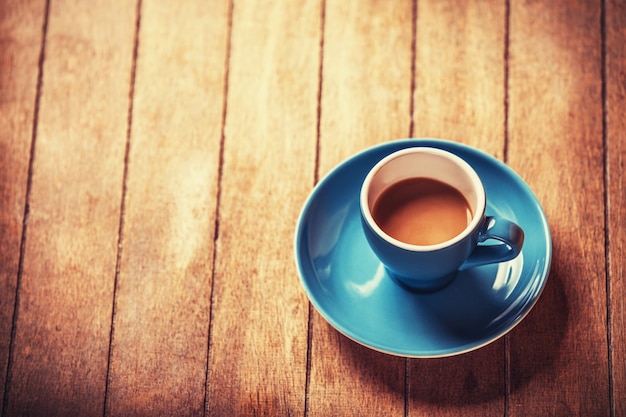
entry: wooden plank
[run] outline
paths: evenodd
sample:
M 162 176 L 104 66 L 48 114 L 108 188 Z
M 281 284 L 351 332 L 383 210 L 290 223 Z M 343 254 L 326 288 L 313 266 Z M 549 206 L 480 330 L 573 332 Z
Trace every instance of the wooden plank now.
M 363 1 L 357 2 L 328 1 L 326 5 L 324 25 L 324 42 L 318 179 L 322 177 L 337 164 L 357 152 L 378 143 L 406 137 L 410 134 L 411 73 L 413 25 L 413 6 L 411 1 L 395 2 Z M 368 349 L 357 344 L 337 332 L 312 308 L 308 416 L 325 416 L 402 415 L 405 407 L 404 394 L 405 360 Z
M 547 214 L 553 236 L 553 261 L 547 286 L 535 309 L 510 337 L 510 397 L 507 415 L 610 415 L 607 353 L 606 278 L 605 274 L 602 103 L 601 62 L 601 3 L 573 1 L 545 2 L 511 2 L 510 18 L 509 143 L 509 162 L 534 189 Z
M 607 201 L 608 225 L 610 296 L 609 304 L 611 323 L 611 337 L 612 355 L 611 360 L 612 366 L 611 371 L 613 410 L 613 415 L 617 416 L 626 415 L 626 306 L 624 302 L 626 298 L 626 286 L 624 279 L 626 268 L 626 242 L 624 241 L 626 220 L 626 193 L 624 186 L 626 179 L 624 168 L 626 161 L 626 121 L 623 116 L 626 112 L 626 50 L 626 2 L 622 0 L 606 1 L 605 17 L 606 67 L 606 103 L 607 109 L 606 120 L 607 162 L 608 197 Z
M 228 1 L 142 2 L 130 151 L 129 155 L 120 268 L 117 286 L 107 409 L 111 416 L 175 415 L 180 416 L 203 415 L 204 407 L 217 188 L 223 110 L 228 16 Z
M 134 27 L 134 2 L 110 1 L 82 3 L 55 1 L 50 7 L 43 76 L 43 85 L 37 129 L 29 214 L 13 359 L 8 380 L 7 415 L 102 415 L 104 401 L 121 198 Z
M 505 35 L 506 19 L 504 2 L 493 0 L 476 0 L 461 3 L 448 0 L 418 2 L 417 43 L 414 118 L 414 136 L 444 138 L 469 144 L 503 159 L 505 113 L 504 105 L 505 71 Z
M 389 4 L 369 0 L 361 3 L 330 1 L 326 3 L 324 30 L 323 73 L 322 83 L 319 170 L 320 178 L 338 163 L 357 152 L 375 144 L 408 136 L 410 128 L 411 76 L 412 58 L 411 45 L 413 33 L 412 19 L 413 13 L 411 1 Z
M 0 394 L 4 395 L 15 302 L 28 172 L 39 68 L 38 63 L 43 41 L 42 37 L 45 3 L 40 0 L 34 1 L 0 1 Z M 3 411 L 3 404 L 0 402 L 0 415 Z
M 448 1 L 418 2 L 417 23 L 417 44 L 414 119 L 414 135 L 450 139 L 468 144 L 500 158 L 504 158 L 505 94 L 505 76 L 506 14 L 504 2 L 483 0 L 467 2 Z M 468 415 L 500 415 L 504 407 L 505 361 L 504 343 L 502 339 L 479 350 L 456 357 L 431 360 L 411 360 L 409 370 L 409 415 L 463 416 Z
M 307 333 L 307 302 L 299 283 L 293 257 L 293 235 L 300 208 L 313 182 L 316 140 L 320 29 L 320 2 L 315 0 L 295 2 L 286 0 L 269 3 L 250 1 L 235 2 L 233 11 L 227 107 L 221 191 L 209 355 L 208 414 L 218 416 L 273 415 L 303 415 L 305 396 Z

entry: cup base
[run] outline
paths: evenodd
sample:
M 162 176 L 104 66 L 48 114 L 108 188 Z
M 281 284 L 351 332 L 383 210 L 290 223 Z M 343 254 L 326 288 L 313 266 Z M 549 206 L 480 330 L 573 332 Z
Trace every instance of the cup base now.
M 433 279 L 421 280 L 404 277 L 398 275 L 386 268 L 389 275 L 396 284 L 409 291 L 419 293 L 432 293 L 441 290 L 449 285 L 453 281 L 457 274 L 457 270 L 443 277 Z

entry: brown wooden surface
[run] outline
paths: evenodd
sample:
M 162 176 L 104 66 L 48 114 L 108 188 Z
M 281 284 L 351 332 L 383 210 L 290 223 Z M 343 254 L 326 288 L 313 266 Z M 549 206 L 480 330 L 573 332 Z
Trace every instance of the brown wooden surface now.
M 547 4 L 511 5 L 509 79 L 509 164 L 521 173 L 543 203 L 551 226 L 554 255 L 549 282 L 537 307 L 509 338 L 510 391 L 508 411 L 510 415 L 607 415 L 611 412 L 609 381 L 607 326 L 607 283 L 604 234 L 605 224 L 603 166 L 602 45 L 601 4 L 589 2 L 554 2 Z M 542 344 L 528 343 L 538 339 Z M 618 369 L 624 364 L 614 363 Z
M 613 411 L 614 416 L 626 415 L 626 339 L 626 283 L 623 278 L 626 271 L 626 243 L 624 239 L 624 233 L 626 222 L 626 191 L 624 185 L 626 181 L 624 170 L 626 165 L 626 81 L 626 1 L 608 1 L 605 7 L 605 21 L 604 28 L 605 54 L 604 61 L 605 93 L 604 126 L 606 143 L 604 159 L 606 167 L 605 178 L 607 182 L 606 233 L 608 249 L 608 286 L 609 292 L 608 305 L 609 327 L 608 331 L 610 344 L 609 369 Z
M 20 264 L 22 233 L 22 226 L 24 218 L 30 154 L 37 94 L 40 56 L 42 48 L 42 27 L 44 23 L 44 1 L 30 1 L 17 3 L 11 7 L 2 3 L 0 18 L 0 158 L 0 278 L 0 377 L 0 387 L 4 393 L 13 327 L 16 293 Z
M 35 129 L 32 169 L 27 203 L 29 207 L 28 219 L 21 231 L 25 242 L 18 289 L 19 303 L 13 330 L 4 397 L 6 414 L 41 413 L 46 410 L 61 414 L 93 415 L 102 412 L 107 371 L 121 194 L 134 28 L 134 11 L 122 2 L 106 2 L 87 4 L 60 1 L 49 5 L 47 17 L 31 18 L 40 31 L 45 20 L 45 58 L 41 69 L 42 87 L 30 100 L 38 104 L 38 116 L 29 130 Z M 7 145 L 11 146 L 11 132 L 2 132 Z M 32 73 L 19 71 L 18 78 Z M 33 12 L 42 13 L 44 9 L 38 6 Z
M 143 2 L 137 22 L 138 35 L 132 99 L 132 121 L 129 125 L 130 135 L 120 245 L 120 258 L 116 286 L 107 397 L 107 415 L 123 416 L 153 414 L 197 415 L 203 411 L 212 273 L 216 203 L 224 87 L 227 22 L 227 4 L 217 2 L 211 7 L 173 2 Z M 128 10 L 134 19 L 136 10 L 130 4 Z
M 626 416 L 625 206 L 626 105 L 626 3 L 622 0 L 570 1 L 453 1 L 221 0 L 201 1 L 127 0 L 84 2 L 65 0 L 0 0 L 0 412 L 2 416 L 294 415 L 497 416 Z M 293 257 L 293 236 L 299 211 L 313 186 L 336 164 L 368 146 L 403 137 L 441 137 L 472 145 L 506 162 L 526 180 L 543 205 L 551 227 L 554 255 L 547 287 L 530 315 L 506 336 L 481 349 L 452 358 L 406 359 L 375 352 L 340 335 L 311 307 L 300 284 Z
M 228 66 L 228 95 L 225 121 L 214 276 L 207 388 L 207 413 L 215 415 L 255 415 L 303 414 L 307 356 L 307 302 L 296 278 L 291 246 L 295 218 L 313 182 L 317 111 L 317 79 L 319 60 L 320 5 L 313 1 L 277 1 L 265 7 L 258 2 L 235 3 L 233 7 Z

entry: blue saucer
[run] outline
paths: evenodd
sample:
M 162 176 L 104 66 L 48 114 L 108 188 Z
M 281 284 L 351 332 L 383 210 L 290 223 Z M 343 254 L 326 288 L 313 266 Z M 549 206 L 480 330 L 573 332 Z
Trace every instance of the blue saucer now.
M 532 191 L 512 169 L 493 157 L 473 148 L 453 142 L 430 139 L 407 139 L 382 144 L 364 151 L 341 163 L 316 186 L 303 207 L 297 226 L 295 238 L 295 254 L 302 284 L 316 310 L 337 330 L 355 341 L 378 351 L 406 357 L 439 357 L 456 355 L 479 348 L 503 336 L 522 320 L 535 304 L 546 283 L 552 254 L 550 231 L 544 212 Z M 524 229 L 526 238 L 521 254 L 513 261 L 480 267 L 460 272 L 452 283 L 444 289 L 430 293 L 409 292 L 392 279 L 369 247 L 362 230 L 359 211 L 359 193 L 361 184 L 370 168 L 383 157 L 398 150 L 414 146 L 430 146 L 450 151 L 464 158 L 482 178 L 487 194 L 487 215 L 497 215 L 514 221 Z

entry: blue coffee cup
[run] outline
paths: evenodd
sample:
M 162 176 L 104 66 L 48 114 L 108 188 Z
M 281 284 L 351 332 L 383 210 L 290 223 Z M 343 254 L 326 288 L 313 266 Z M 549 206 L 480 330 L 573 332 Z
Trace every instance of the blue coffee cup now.
M 485 215 L 486 195 L 484 187 L 478 175 L 468 163 L 458 156 L 440 149 L 425 147 L 415 147 L 401 150 L 386 156 L 371 169 L 363 182 L 360 195 L 361 218 L 365 235 L 372 249 L 394 279 L 404 286 L 414 290 L 433 291 L 444 287 L 454 279 L 457 271 L 483 265 L 511 260 L 520 253 L 524 239 L 523 230 L 515 223 L 506 219 Z M 380 197 L 385 198 L 385 191 L 395 184 L 411 178 L 425 178 L 434 180 L 456 189 L 464 198 L 471 212 L 466 225 L 460 232 L 443 241 L 425 244 L 408 243 L 394 237 L 382 228 L 374 218 L 373 211 Z M 445 223 L 447 219 L 433 216 L 432 227 Z

